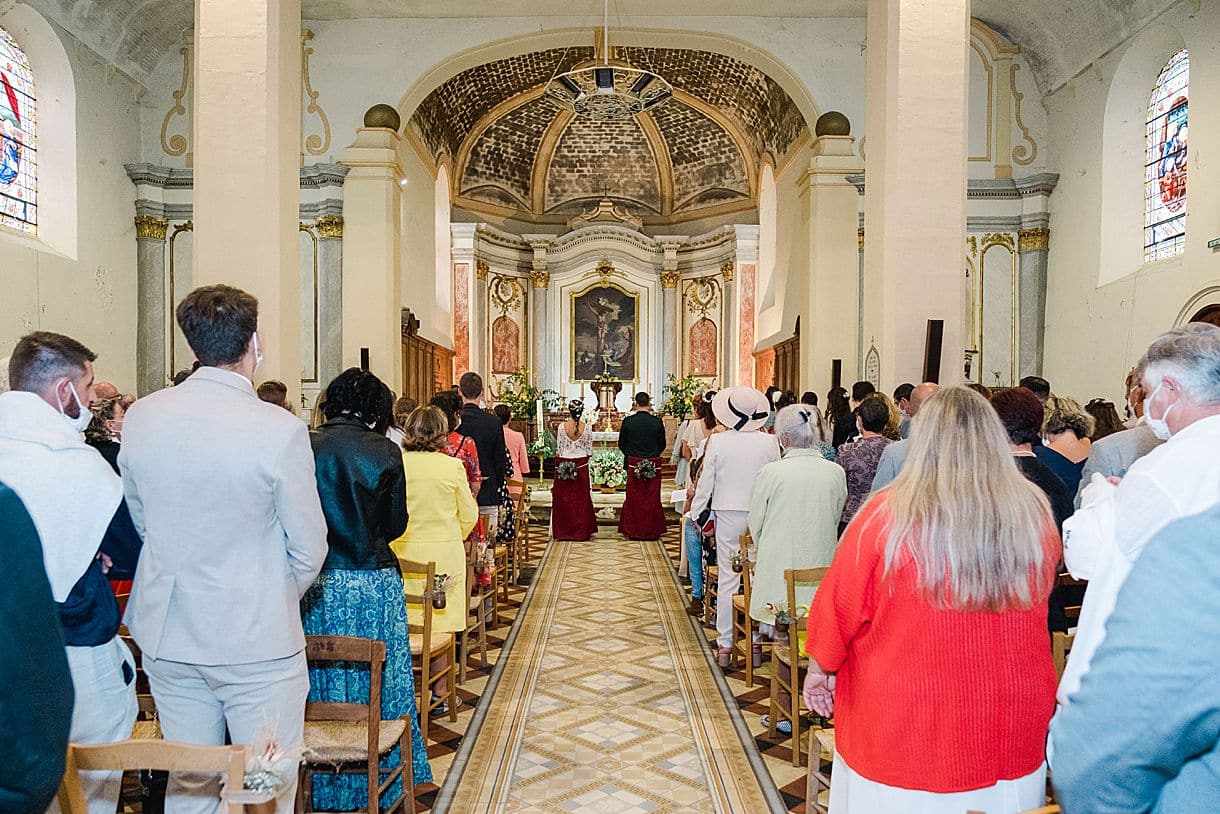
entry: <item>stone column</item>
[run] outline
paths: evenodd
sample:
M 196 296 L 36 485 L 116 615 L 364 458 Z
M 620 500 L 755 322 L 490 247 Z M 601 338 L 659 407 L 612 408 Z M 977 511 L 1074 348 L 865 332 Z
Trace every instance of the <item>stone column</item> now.
M 757 339 L 756 319 L 757 313 L 757 270 L 759 254 L 759 227 L 755 225 L 744 225 L 738 224 L 733 226 L 736 236 L 736 265 L 735 274 L 737 323 L 732 336 L 736 337 L 736 351 L 734 363 L 736 374 L 735 384 L 752 387 L 755 383 L 755 361 L 753 356 Z
M 859 192 L 846 176 L 861 172 L 861 163 L 854 153 L 849 123 L 843 114 L 829 112 L 818 119 L 809 165 L 799 179 L 801 199 L 801 227 L 808 236 L 808 283 L 800 339 L 800 380 L 802 388 L 824 394 L 831 385 L 831 359 L 842 358 L 845 371 L 857 368 L 858 305 L 859 291 L 857 276 L 846 272 L 859 266 L 858 224 Z
M 867 27 L 867 103 L 865 336 L 875 338 L 879 353 L 879 376 L 884 388 L 922 377 L 927 320 L 944 320 L 939 381 L 951 384 L 960 381 L 964 335 L 961 275 L 965 260 L 968 53 L 970 0 L 869 0 Z
M 661 288 L 661 362 L 659 372 L 659 381 L 655 384 L 658 398 L 671 375 L 677 375 L 679 368 L 679 353 L 678 349 L 679 317 L 677 290 L 680 278 L 678 267 L 678 251 L 684 241 L 683 238 L 669 238 L 659 237 L 658 241 L 661 245 L 663 251 L 662 270 L 660 274 Z
M 1050 231 L 1047 226 L 1021 229 L 1018 234 L 1019 270 L 1018 295 L 1019 321 L 1018 372 L 1019 377 L 1042 374 L 1044 349 L 1046 297 Z
M 343 368 L 343 217 L 336 215 L 324 215 L 316 219 L 315 226 L 318 239 L 319 280 L 318 293 L 318 336 L 319 358 L 318 381 L 320 387 L 325 387 Z
M 737 385 L 739 330 L 739 306 L 735 283 L 736 261 L 730 258 L 721 265 L 723 308 L 723 316 L 720 328 L 723 339 L 722 343 L 724 354 L 721 365 L 720 388 Z
M 137 246 L 137 376 L 136 387 L 139 396 L 147 395 L 166 386 L 168 379 L 166 368 L 167 338 L 169 331 L 166 297 L 166 239 L 168 223 L 164 218 L 138 214 L 135 218 Z
M 260 300 L 259 322 L 265 359 L 257 374 L 259 379 L 282 379 L 288 386 L 292 402 L 298 400 L 300 385 L 299 175 L 301 130 L 301 0 L 195 0 L 194 32 L 193 151 L 194 170 L 193 215 L 195 234 L 193 249 L 193 279 L 196 285 L 227 283 L 248 291 Z
M 475 363 L 475 369 L 483 371 L 485 378 L 491 376 L 492 368 L 489 341 L 491 326 L 488 303 L 488 280 L 490 269 L 488 261 L 476 257 L 474 265 L 474 304 L 472 357 Z
M 356 139 L 342 154 L 341 163 L 351 167 L 344 184 L 344 218 L 343 253 L 346 269 L 343 275 L 342 294 L 343 312 L 342 357 L 344 368 L 360 364 L 360 348 L 369 348 L 370 368 L 397 393 L 402 391 L 401 336 L 402 284 L 401 207 L 402 195 L 400 183 L 403 173 L 398 157 L 400 120 L 396 111 L 387 105 L 376 105 L 364 115 L 365 126 L 357 130 Z
M 545 389 L 556 386 L 549 378 L 547 346 L 548 340 L 548 332 L 546 302 L 550 276 L 545 266 L 540 269 L 535 261 L 535 267 L 530 273 L 531 286 L 530 297 L 530 309 L 531 367 L 539 387 Z

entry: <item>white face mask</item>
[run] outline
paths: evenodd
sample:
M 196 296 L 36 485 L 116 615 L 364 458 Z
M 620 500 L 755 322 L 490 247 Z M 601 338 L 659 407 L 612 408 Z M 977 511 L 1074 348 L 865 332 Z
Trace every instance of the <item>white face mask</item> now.
M 71 381 L 68 381 L 69 387 L 78 407 L 78 415 L 75 417 L 69 416 L 65 411 L 64 406 L 58 395 L 58 389 L 56 392 L 57 403 L 59 411 L 63 417 L 76 432 L 83 432 L 88 427 L 92 420 L 93 416 L 90 410 L 84 405 Z
M 257 332 L 253 336 L 253 344 L 255 359 L 255 371 L 262 363 L 264 358 L 261 351 Z
M 1144 416 L 1146 424 L 1160 440 L 1165 441 L 1169 440 L 1172 434 L 1166 420 L 1169 413 L 1176 404 L 1169 405 L 1160 418 L 1152 418 L 1150 404 L 1161 388 L 1162 384 L 1158 384 L 1151 395 L 1144 402 Z

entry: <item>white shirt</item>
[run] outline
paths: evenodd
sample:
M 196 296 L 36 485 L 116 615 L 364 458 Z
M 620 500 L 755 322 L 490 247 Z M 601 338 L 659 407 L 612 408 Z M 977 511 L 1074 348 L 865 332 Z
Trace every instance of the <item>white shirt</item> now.
M 1211 416 L 1185 427 L 1165 443 L 1133 464 L 1116 489 L 1105 482 L 1089 484 L 1082 493 L 1082 507 L 1064 526 L 1064 562 L 1073 577 L 1089 580 L 1071 653 L 1056 697 L 1063 706 L 1077 689 L 1105 635 L 1105 626 L 1125 579 L 1150 538 L 1171 521 L 1202 512 L 1220 502 L 1220 416 Z
M 710 435 L 705 443 L 703 467 L 692 503 L 692 512 L 696 518 L 709 503 L 713 511 L 748 511 L 753 480 L 763 466 L 779 459 L 779 446 L 773 435 L 756 431 L 743 432 L 730 431 Z

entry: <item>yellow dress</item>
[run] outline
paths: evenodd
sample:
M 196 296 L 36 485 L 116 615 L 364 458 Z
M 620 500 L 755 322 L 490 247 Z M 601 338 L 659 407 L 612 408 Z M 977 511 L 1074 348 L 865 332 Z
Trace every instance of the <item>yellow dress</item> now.
M 446 607 L 433 613 L 433 629 L 439 632 L 456 632 L 464 629 L 468 591 L 464 540 L 478 521 L 478 507 L 471 493 L 462 462 L 439 452 L 408 452 L 403 454 L 409 520 L 406 532 L 391 544 L 392 550 L 400 557 L 420 562 L 435 561 L 437 574 L 446 574 L 453 578 L 447 593 Z M 406 594 L 420 595 L 424 588 L 422 579 L 405 579 Z

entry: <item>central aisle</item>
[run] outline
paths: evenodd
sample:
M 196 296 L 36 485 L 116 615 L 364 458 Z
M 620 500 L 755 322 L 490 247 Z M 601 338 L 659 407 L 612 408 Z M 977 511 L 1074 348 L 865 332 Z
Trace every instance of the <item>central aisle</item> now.
M 683 601 L 660 543 L 629 541 L 605 530 L 588 543 L 551 542 L 484 720 L 454 789 L 445 788 L 449 811 L 466 812 L 764 812 L 771 808 L 734 728 L 701 643 L 683 610 Z

